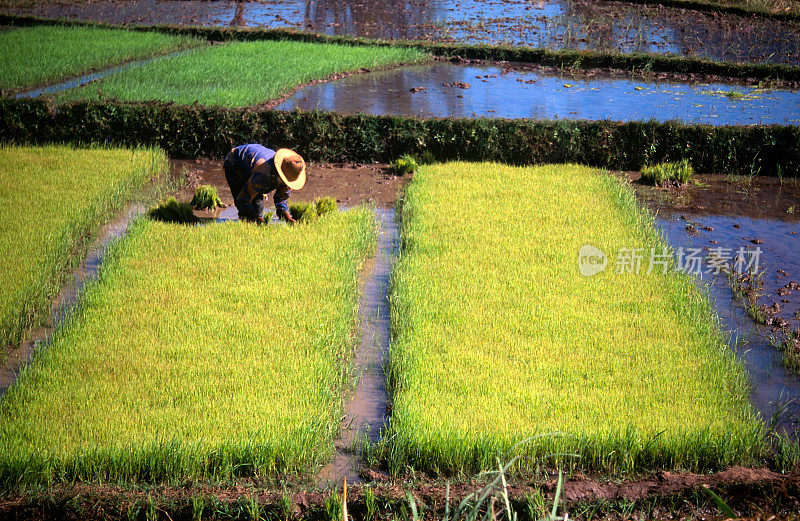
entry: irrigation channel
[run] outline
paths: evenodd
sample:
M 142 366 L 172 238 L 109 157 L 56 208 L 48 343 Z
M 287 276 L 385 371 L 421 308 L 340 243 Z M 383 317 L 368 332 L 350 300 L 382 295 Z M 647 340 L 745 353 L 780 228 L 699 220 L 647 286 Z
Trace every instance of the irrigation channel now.
M 660 121 L 677 120 L 687 123 L 723 125 L 776 124 L 800 125 L 800 91 L 784 89 L 760 89 L 756 87 L 726 84 L 634 79 L 599 73 L 590 76 L 553 72 L 519 64 L 459 64 L 440 62 L 355 75 L 328 82 L 315 83 L 301 88 L 277 106 L 280 110 L 321 110 L 341 113 L 433 117 L 482 117 L 635 121 L 653 119 Z
M 375 256 L 367 267 L 362 285 L 362 294 L 359 305 L 359 317 L 361 325 L 361 343 L 355 355 L 354 363 L 358 377 L 356 389 L 347 401 L 339 439 L 335 442 L 336 452 L 332 462 L 322 469 L 320 477 L 323 484 L 338 485 L 345 477 L 348 483 L 361 483 L 360 471 L 361 465 L 357 443 L 364 438 L 371 443 L 378 442 L 388 419 L 390 403 L 386 382 L 385 365 L 388 361 L 390 341 L 390 313 L 388 297 L 391 273 L 399 246 L 399 233 L 394 210 L 389 208 L 377 208 L 376 212 L 380 228 Z
M 139 1 L 99 0 L 91 2 L 71 2 L 49 1 L 15 5 L 8 0 L 3 0 L 1 12 L 57 18 L 91 20 L 122 24 L 152 25 L 156 24 L 293 28 L 327 34 L 360 36 L 372 38 L 427 40 L 431 41 L 497 44 L 554 48 L 598 49 L 625 52 L 669 53 L 729 61 L 751 61 L 800 64 L 800 22 L 621 3 L 563 0 L 409 0 L 399 2 L 386 0 L 283 0 L 238 2 L 226 1 L 208 2 L 144 0 Z
M 0 400 L 14 383 L 21 372 L 33 358 L 40 347 L 44 347 L 49 338 L 53 334 L 60 323 L 69 317 L 77 304 L 86 286 L 97 278 L 104 257 L 110 245 L 125 234 L 133 221 L 144 213 L 146 208 L 140 204 L 135 204 L 100 229 L 98 238 L 90 248 L 84 260 L 72 272 L 51 305 L 50 315 L 46 323 L 28 335 L 17 349 L 10 350 L 7 357 L 0 365 Z

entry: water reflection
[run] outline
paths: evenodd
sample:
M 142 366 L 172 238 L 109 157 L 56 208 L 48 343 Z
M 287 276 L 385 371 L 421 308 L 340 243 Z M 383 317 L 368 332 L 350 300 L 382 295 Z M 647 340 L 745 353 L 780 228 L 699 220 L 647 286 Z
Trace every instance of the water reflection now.
M 278 107 L 282 109 L 321 110 L 352 114 L 358 113 L 431 117 L 490 117 L 552 119 L 557 118 L 573 119 L 631 121 L 653 119 L 660 121 L 677 120 L 689 123 L 726 124 L 800 124 L 800 93 L 786 90 L 761 91 L 751 87 L 738 87 L 719 84 L 658 83 L 612 78 L 579 79 L 529 70 L 505 69 L 498 66 L 466 66 L 447 63 L 432 64 L 358 75 L 302 88 Z
M 555 48 L 571 48 L 634 52 L 676 53 L 721 60 L 746 60 L 800 64 L 800 23 L 779 21 L 652 7 L 566 0 L 375 0 L 270 0 L 262 2 L 212 2 L 141 0 L 137 2 L 100 0 L 92 2 L 52 2 L 4 7 L 2 12 L 95 20 L 124 24 L 161 24 L 257 27 L 287 27 L 335 35 L 352 35 L 373 38 L 417 39 L 438 41 L 519 45 Z

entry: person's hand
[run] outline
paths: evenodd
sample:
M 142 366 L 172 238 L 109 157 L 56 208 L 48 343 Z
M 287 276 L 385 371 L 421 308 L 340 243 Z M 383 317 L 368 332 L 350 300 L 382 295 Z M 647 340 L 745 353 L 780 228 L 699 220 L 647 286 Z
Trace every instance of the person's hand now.
M 291 214 L 288 210 L 283 213 L 283 218 L 288 224 L 293 225 L 297 224 L 298 221 L 296 219 L 292 218 Z

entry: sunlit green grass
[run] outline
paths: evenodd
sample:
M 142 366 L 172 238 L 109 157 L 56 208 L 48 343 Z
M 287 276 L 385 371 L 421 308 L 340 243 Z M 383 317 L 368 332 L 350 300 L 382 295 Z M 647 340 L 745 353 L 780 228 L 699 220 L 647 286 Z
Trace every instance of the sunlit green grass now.
M 307 474 L 330 454 L 334 434 L 338 432 L 343 390 L 353 344 L 357 312 L 359 265 L 374 243 L 376 226 L 372 212 L 364 208 L 329 215 L 309 226 L 257 226 L 240 222 L 191 226 L 140 220 L 104 260 L 100 281 L 88 290 L 80 310 L 47 350 L 41 353 L 0 406 L 0 484 L 80 480 L 160 481 L 183 477 L 225 478 L 243 475 L 277 476 L 277 472 L 294 471 Z
M 140 101 L 157 100 L 182 104 L 198 103 L 209 106 L 242 107 L 263 103 L 288 93 L 299 85 L 315 79 L 322 79 L 334 73 L 419 61 L 428 56 L 413 49 L 394 47 L 361 47 L 282 41 L 263 41 L 219 45 L 174 57 L 165 57 L 140 68 L 126 70 L 107 78 L 102 82 L 66 92 L 58 96 L 58 100 L 70 100 L 101 96 L 127 101 Z
M 583 468 L 616 471 L 658 468 L 703 470 L 752 461 L 761 451 L 761 425 L 750 410 L 744 369 L 729 351 L 712 318 L 712 307 L 690 277 L 656 272 L 647 275 L 649 251 L 665 246 L 650 218 L 638 208 L 631 190 L 614 177 L 585 167 L 571 165 L 518 168 L 495 164 L 453 163 L 422 168 L 411 183 L 402 207 L 402 251 L 395 273 L 391 298 L 394 340 L 390 373 L 394 387 L 389 459 L 398 471 L 408 466 L 436 473 L 465 472 L 496 466 L 495 457 L 507 458 L 513 444 L 537 435 L 561 433 L 529 441 L 516 450 L 526 454 L 519 465 L 526 470 L 561 460 Z M 587 278 L 578 273 L 578 250 L 588 243 L 611 255 L 611 263 L 603 273 Z M 646 253 L 640 274 L 616 273 L 615 254 L 623 248 L 642 248 Z
M 41 26 L 0 31 L 0 89 L 19 89 L 49 83 L 55 80 L 64 79 L 89 71 L 135 59 L 141 59 L 161 53 L 200 44 L 199 39 L 183 36 L 172 36 L 154 32 L 135 32 L 122 30 L 70 27 L 51 27 Z
M 154 150 L 93 149 L 83 150 L 57 146 L 42 147 L 0 147 L 0 272 L 0 349 L 18 343 L 23 333 L 40 322 L 42 314 L 58 291 L 66 271 L 80 259 L 92 237 L 112 211 L 130 198 L 136 189 L 167 172 L 167 159 L 163 152 Z

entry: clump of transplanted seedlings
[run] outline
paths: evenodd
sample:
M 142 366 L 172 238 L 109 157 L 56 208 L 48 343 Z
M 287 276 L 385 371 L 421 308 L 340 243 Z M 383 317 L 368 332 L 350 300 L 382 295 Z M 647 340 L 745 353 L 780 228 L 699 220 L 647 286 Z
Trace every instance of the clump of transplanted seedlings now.
M 313 202 L 306 203 L 300 202 L 290 204 L 290 215 L 296 220 L 303 223 L 309 223 L 314 222 L 318 218 L 335 212 L 339 209 L 336 201 L 331 197 L 318 198 Z
M 404 154 L 404 155 L 392 162 L 389 169 L 396 175 L 400 176 L 412 173 L 416 171 L 418 167 L 418 164 L 414 157 L 408 154 Z
M 296 202 L 298 203 L 291 203 L 289 208 L 292 218 L 302 223 L 310 223 L 316 220 L 317 216 L 316 205 L 312 203 Z
M 328 214 L 336 212 L 338 210 L 338 206 L 335 199 L 331 197 L 325 197 L 321 198 L 316 198 L 315 203 L 316 213 L 318 217 L 321 217 Z
M 225 206 L 220 199 L 216 188 L 209 185 L 202 185 L 195 189 L 194 197 L 190 203 L 193 208 L 200 210 L 211 210 Z
M 645 165 L 641 171 L 643 183 L 659 186 L 670 184 L 684 185 L 690 181 L 694 175 L 694 171 L 691 165 L 687 159 L 684 159 L 679 162 L 665 162 L 654 165 Z
M 198 220 L 194 214 L 190 205 L 184 202 L 178 202 L 173 196 L 168 199 L 149 211 L 148 216 L 152 219 L 167 222 L 186 224 L 196 223 Z

